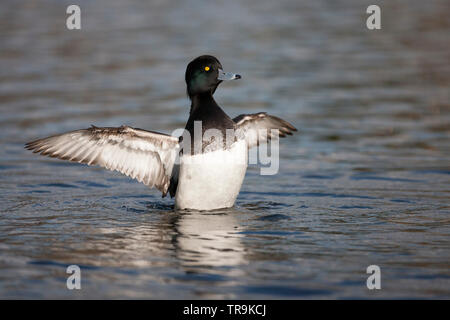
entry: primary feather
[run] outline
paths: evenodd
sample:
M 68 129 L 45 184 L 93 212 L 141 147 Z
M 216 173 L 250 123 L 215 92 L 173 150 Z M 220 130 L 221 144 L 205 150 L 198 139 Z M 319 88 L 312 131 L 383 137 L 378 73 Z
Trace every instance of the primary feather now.
M 292 132 L 297 130 L 293 125 L 286 121 L 275 116 L 269 115 L 263 111 L 259 113 L 251 114 L 242 114 L 234 118 L 233 120 L 236 124 L 236 129 L 240 130 L 247 142 L 248 148 L 259 145 L 262 142 L 266 142 L 272 138 L 277 137 L 274 133 L 278 132 L 278 137 L 284 137 L 287 135 L 292 135 Z

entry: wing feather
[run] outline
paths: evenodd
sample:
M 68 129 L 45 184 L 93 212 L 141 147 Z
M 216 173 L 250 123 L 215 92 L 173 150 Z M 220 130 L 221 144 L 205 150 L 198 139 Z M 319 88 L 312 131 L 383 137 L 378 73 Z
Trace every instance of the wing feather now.
M 247 142 L 248 148 L 259 145 L 259 143 L 264 142 L 277 137 L 286 137 L 286 135 L 292 135 L 297 129 L 290 123 L 280 118 L 268 114 L 264 112 L 252 114 L 242 114 L 233 119 L 236 124 L 236 129 L 242 132 Z M 279 130 L 277 135 L 271 130 Z
M 124 126 L 116 128 L 108 127 L 101 128 L 93 126 L 91 128 L 78 130 L 33 141 L 26 144 L 26 148 L 42 155 L 92 165 L 98 165 L 107 169 L 120 172 L 149 186 L 158 188 L 165 196 L 168 190 L 173 167 L 177 153 L 179 149 L 178 138 L 165 134 Z

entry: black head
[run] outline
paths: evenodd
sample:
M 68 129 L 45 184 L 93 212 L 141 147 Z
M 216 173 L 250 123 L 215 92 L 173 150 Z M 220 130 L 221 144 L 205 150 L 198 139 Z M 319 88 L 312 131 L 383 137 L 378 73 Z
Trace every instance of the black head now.
M 195 59 L 188 64 L 186 71 L 185 78 L 187 86 L 187 92 L 190 97 L 200 94 L 214 94 L 217 87 L 223 80 L 230 80 L 239 79 L 242 77 L 238 74 L 228 73 L 224 72 L 221 64 L 217 58 L 209 55 L 204 55 Z

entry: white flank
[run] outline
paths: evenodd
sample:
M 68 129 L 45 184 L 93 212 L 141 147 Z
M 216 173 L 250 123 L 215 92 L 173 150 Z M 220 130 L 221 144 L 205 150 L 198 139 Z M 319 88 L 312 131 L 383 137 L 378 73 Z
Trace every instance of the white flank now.
M 181 161 L 178 186 L 175 201 L 175 208 L 180 209 L 209 210 L 232 207 L 239 193 L 247 168 L 247 159 L 248 155 L 246 142 L 243 140 L 237 142 L 228 150 L 220 150 L 191 156 L 189 155 L 182 156 Z

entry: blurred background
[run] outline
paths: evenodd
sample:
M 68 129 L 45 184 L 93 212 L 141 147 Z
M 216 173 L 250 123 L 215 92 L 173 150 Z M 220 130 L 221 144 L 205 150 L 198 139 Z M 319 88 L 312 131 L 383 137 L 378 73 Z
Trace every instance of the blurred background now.
M 81 30 L 66 30 L 66 8 L 74 1 L 23 1 L 3 0 L 0 5 L 0 298 L 262 298 L 277 299 L 326 298 L 450 298 L 449 188 L 450 178 L 450 4 L 448 0 L 414 1 L 331 1 L 269 0 L 219 1 L 75 1 L 81 8 Z M 185 91 L 184 74 L 187 63 L 203 53 L 217 56 L 226 70 L 242 74 L 243 80 L 221 85 L 214 97 L 230 116 L 265 111 L 292 122 L 300 133 L 280 142 L 280 172 L 275 176 L 260 176 L 258 167 L 250 167 L 235 208 L 210 213 L 174 212 L 172 201 L 120 174 L 37 156 L 22 148 L 26 141 L 88 126 L 130 126 L 169 133 L 185 125 L 190 107 Z M 82 271 L 82 290 L 66 290 L 67 265 L 78 264 Z M 366 286 L 366 267 L 372 264 L 381 266 L 382 289 L 370 291 Z M 366 29 L 366 9 L 371 3 L 381 6 L 381 30 Z

